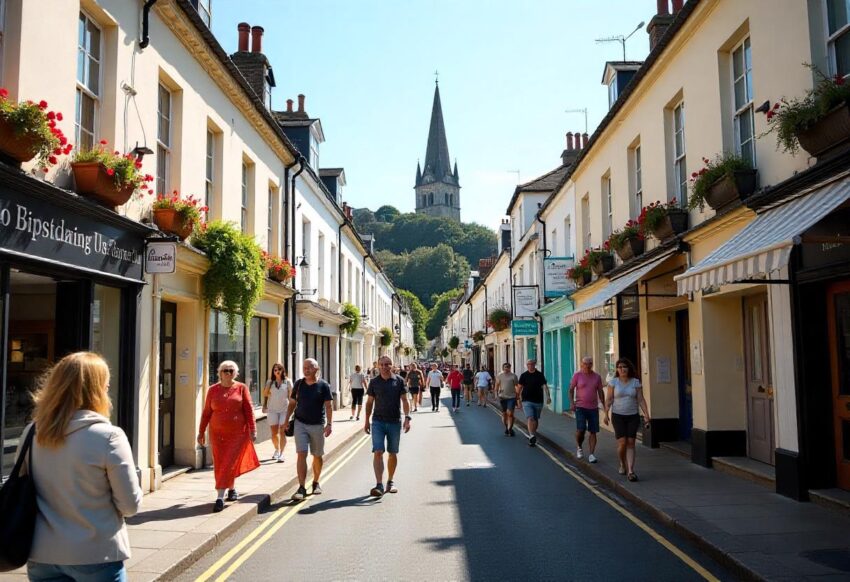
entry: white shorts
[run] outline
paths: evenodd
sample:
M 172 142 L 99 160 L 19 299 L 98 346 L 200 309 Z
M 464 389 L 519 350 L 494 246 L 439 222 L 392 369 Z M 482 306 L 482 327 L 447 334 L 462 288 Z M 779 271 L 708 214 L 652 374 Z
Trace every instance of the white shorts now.
M 270 426 L 284 425 L 286 421 L 286 411 L 279 412 L 267 411 L 267 418 Z

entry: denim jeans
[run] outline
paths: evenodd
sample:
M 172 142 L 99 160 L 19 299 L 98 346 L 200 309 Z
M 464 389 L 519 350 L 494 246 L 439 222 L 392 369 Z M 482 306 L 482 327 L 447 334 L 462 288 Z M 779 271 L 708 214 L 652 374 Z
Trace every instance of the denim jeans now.
M 453 408 L 459 408 L 461 405 L 461 389 L 451 389 L 452 405 Z
M 27 572 L 29 580 L 37 582 L 127 582 L 127 574 L 123 561 L 82 565 L 61 565 L 47 564 L 29 561 L 27 565 Z

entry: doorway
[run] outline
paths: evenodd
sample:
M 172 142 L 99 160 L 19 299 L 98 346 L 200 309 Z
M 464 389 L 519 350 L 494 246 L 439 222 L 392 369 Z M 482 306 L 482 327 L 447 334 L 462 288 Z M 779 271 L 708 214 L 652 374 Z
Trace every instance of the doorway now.
M 637 377 L 640 378 L 642 373 L 641 367 L 640 348 L 640 340 L 639 319 L 634 318 L 620 321 L 618 326 L 619 338 L 619 354 L 618 358 L 627 358 L 633 363 L 637 371 Z
M 176 364 L 176 327 L 177 307 L 175 303 L 163 301 L 161 305 L 160 332 L 159 377 L 159 462 L 162 468 L 174 465 L 175 396 L 174 392 L 176 376 L 175 370 Z
M 675 311 L 676 323 L 677 357 L 679 416 L 679 439 L 690 443 L 693 421 L 690 345 L 689 322 L 688 310 Z
M 493 347 L 487 347 L 487 367 L 491 372 L 495 371 L 495 351 Z
M 834 284 L 827 288 L 828 327 L 830 352 L 833 407 L 833 417 L 836 459 L 837 486 L 850 491 L 850 280 Z
M 755 295 L 743 299 L 746 372 L 748 453 L 750 458 L 772 465 L 774 464 L 774 390 L 772 384 L 770 360 L 770 348 L 768 332 L 768 303 L 766 294 Z

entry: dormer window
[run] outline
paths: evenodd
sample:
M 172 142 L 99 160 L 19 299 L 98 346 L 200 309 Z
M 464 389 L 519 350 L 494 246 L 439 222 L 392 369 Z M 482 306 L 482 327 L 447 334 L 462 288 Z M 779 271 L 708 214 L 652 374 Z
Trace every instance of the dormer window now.
M 616 77 L 614 77 L 608 85 L 608 96 L 609 108 L 611 108 L 616 101 L 618 96 L 618 90 L 617 86 Z
M 208 28 L 212 27 L 211 26 L 211 0 L 190 0 L 191 4 L 197 11 L 201 18 Z
M 315 170 L 319 170 L 319 144 L 315 137 L 311 135 L 310 140 L 310 164 Z
M 263 84 L 263 103 L 267 109 L 271 110 L 272 105 L 271 98 L 271 88 L 272 86 L 268 75 L 265 74 Z

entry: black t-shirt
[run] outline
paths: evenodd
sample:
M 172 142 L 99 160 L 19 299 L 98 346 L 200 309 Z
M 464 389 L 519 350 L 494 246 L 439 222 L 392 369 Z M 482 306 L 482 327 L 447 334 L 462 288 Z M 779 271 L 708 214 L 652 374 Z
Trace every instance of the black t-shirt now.
M 385 380 L 383 377 L 379 376 L 370 381 L 367 391 L 367 395 L 375 397 L 375 405 L 373 413 L 373 420 L 391 423 L 397 423 L 401 421 L 401 396 L 407 394 L 408 391 L 403 380 L 398 375 L 394 375 L 390 378 Z
M 544 399 L 543 385 L 548 384 L 544 374 L 537 369 L 533 372 L 524 371 L 520 376 L 518 384 L 522 386 L 522 390 L 521 395 L 523 400 L 529 402 L 542 404 Z
M 406 370 L 400 370 L 398 375 L 402 378 L 404 379 L 407 377 L 408 373 L 408 371 Z
M 471 369 L 463 369 L 462 374 L 463 372 L 463 382 L 467 384 L 469 384 L 473 383 L 474 377 L 474 371 Z
M 324 380 L 320 379 L 314 384 L 309 384 L 302 378 L 295 382 L 292 397 L 296 399 L 297 403 L 294 414 L 295 419 L 304 424 L 315 425 L 325 425 L 325 402 L 333 400 L 330 385 Z

